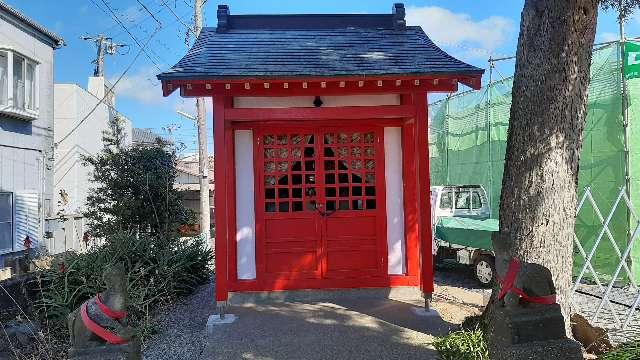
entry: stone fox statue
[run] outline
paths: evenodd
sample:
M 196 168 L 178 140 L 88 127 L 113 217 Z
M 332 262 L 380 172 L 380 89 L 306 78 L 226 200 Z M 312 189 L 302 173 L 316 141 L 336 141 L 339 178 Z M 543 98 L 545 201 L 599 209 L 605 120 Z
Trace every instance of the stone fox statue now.
M 88 350 L 101 348 L 101 352 L 112 350 L 121 351 L 132 354 L 127 359 L 139 359 L 135 355 L 136 351 L 129 351 L 138 345 L 133 337 L 135 331 L 127 325 L 126 310 L 128 303 L 128 283 L 124 264 L 116 264 L 106 269 L 102 276 L 107 289 L 84 303 L 67 317 L 72 346 L 72 353 L 77 352 L 87 353 Z
M 504 254 L 503 256 L 497 255 L 495 261 L 496 270 L 498 274 L 503 274 L 499 296 L 499 300 L 503 300 L 504 306 L 512 309 L 517 307 L 526 306 L 534 304 L 552 304 L 556 302 L 555 299 L 556 290 L 550 270 L 542 265 L 534 263 L 522 262 L 515 258 L 509 257 L 506 245 L 508 241 L 499 233 L 494 235 L 492 242 L 496 254 Z

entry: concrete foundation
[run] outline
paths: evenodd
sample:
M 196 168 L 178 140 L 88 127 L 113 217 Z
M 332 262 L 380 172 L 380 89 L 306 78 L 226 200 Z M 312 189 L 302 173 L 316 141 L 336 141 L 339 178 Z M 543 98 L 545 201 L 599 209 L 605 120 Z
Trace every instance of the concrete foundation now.
M 527 307 L 508 308 L 504 307 L 497 308 L 490 314 L 492 327 L 489 331 L 488 342 L 489 351 L 491 359 L 524 360 L 529 359 L 566 360 L 583 360 L 581 344 L 566 337 L 563 317 L 559 304 L 551 305 L 531 305 Z
M 215 331 L 215 329 L 221 325 L 230 324 L 237 320 L 237 316 L 233 314 L 225 314 L 224 317 L 221 317 L 220 314 L 213 314 L 215 315 L 210 315 L 207 321 L 206 328 L 208 333 Z
M 413 307 L 412 310 L 413 314 L 414 314 L 421 317 L 435 317 L 440 318 L 440 314 L 434 309 L 433 308 L 427 309 L 423 307 Z
M 550 360 L 584 360 L 582 353 L 581 346 L 578 342 L 568 339 L 563 340 L 558 340 L 539 342 L 533 342 L 511 346 L 501 349 L 495 349 L 490 352 L 490 359 L 527 360 L 537 360 L 541 359 Z
M 351 299 L 388 299 L 410 301 L 423 301 L 423 296 L 419 289 L 415 287 L 396 287 L 392 288 L 371 288 L 349 289 L 321 289 L 299 290 L 284 291 L 262 292 L 233 292 L 229 294 L 228 305 L 239 305 L 260 304 L 272 302 L 317 302 L 330 300 Z

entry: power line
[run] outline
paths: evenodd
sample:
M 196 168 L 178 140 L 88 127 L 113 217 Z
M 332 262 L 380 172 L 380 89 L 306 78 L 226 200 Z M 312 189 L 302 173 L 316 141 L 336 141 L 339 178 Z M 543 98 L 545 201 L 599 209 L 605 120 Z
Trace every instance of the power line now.
M 161 2 L 182 25 L 190 32 L 195 35 L 195 33 L 193 29 L 182 21 L 182 20 L 171 8 L 166 2 L 165 0 L 160 0 Z
M 155 16 L 147 7 L 141 0 L 136 0 L 147 12 L 158 24 L 161 28 L 163 26 L 162 24 Z
M 159 29 L 155 29 L 157 30 L 150 36 L 145 44 L 141 46 L 138 52 L 132 61 L 109 89 L 105 93 L 105 94 L 87 114 L 63 137 L 53 145 L 57 146 L 73 134 L 73 132 L 89 118 L 101 104 L 105 104 L 105 99 L 113 93 L 114 89 L 119 82 L 133 66 L 146 47 L 157 33 Z
M 105 0 L 101 0 L 101 1 L 111 14 L 112 19 L 120 25 L 128 34 L 139 47 L 145 55 L 156 67 L 158 71 L 162 71 L 159 65 L 148 53 L 145 48 L 136 37 L 131 32 L 126 26 L 118 17 L 111 7 L 108 4 Z M 106 13 L 107 12 L 98 5 L 95 0 L 89 0 L 97 7 Z M 154 36 L 160 28 L 159 26 L 154 33 Z M 158 55 L 154 53 L 156 56 Z

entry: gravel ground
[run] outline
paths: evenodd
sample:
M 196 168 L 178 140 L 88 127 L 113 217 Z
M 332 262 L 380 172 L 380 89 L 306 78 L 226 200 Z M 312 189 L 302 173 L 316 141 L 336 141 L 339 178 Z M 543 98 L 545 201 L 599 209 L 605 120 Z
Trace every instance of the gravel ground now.
M 206 356 L 207 336 L 205 329 L 207 317 L 215 312 L 215 304 L 213 300 L 213 283 L 201 287 L 192 295 L 160 313 L 157 317 L 155 325 L 158 333 L 144 345 L 143 357 L 148 360 L 191 359 L 200 359 Z M 480 295 L 489 295 L 491 291 L 480 286 L 475 279 L 469 267 L 452 264 L 446 264 L 437 270 L 435 276 L 436 290 L 434 306 L 442 315 L 444 320 L 452 324 L 458 323 L 463 318 L 471 314 L 481 312 L 480 304 L 464 304 L 469 306 L 460 306 L 461 301 L 446 290 L 452 288 Z M 636 310 L 632 315 L 628 326 L 624 329 L 616 324 L 613 314 L 614 312 L 623 324 L 629 315 L 629 309 L 640 292 L 625 288 L 614 288 L 611 295 L 612 300 L 629 306 L 612 304 L 610 308 L 605 302 L 594 324 L 608 330 L 611 341 L 617 343 L 638 339 L 640 335 L 640 310 Z M 592 296 L 576 293 L 573 298 L 573 304 L 579 313 L 592 320 L 601 300 Z M 594 285 L 582 285 L 578 290 L 598 295 L 604 292 Z
M 178 303 L 163 311 L 157 316 L 155 326 L 158 333 L 144 344 L 143 355 L 144 360 L 155 360 L 200 359 L 206 345 L 206 336 L 205 327 L 209 315 L 214 313 L 215 303 L 213 293 L 213 282 L 200 287 L 194 294 L 184 299 Z
M 143 345 L 143 359 L 148 360 L 201 359 L 209 359 L 211 348 L 207 349 L 208 337 L 205 330 L 208 316 L 215 312 L 215 303 L 213 299 L 213 283 L 201 287 L 192 295 L 184 299 L 167 309 L 161 310 L 154 324 L 158 333 Z M 479 312 L 480 307 L 476 304 L 461 305 L 454 296 L 443 290 L 443 294 L 436 292 L 434 299 L 434 306 L 442 316 L 445 322 L 454 326 L 463 320 L 467 316 Z M 466 267 L 447 266 L 436 273 L 436 285 L 465 288 L 475 293 L 482 293 L 488 291 L 477 285 L 470 271 Z M 423 341 L 422 335 L 409 331 L 408 333 Z
M 597 317 L 594 316 L 600 304 L 604 289 L 600 289 L 597 285 L 585 285 L 580 286 L 577 293 L 572 297 L 573 305 L 578 312 L 591 321 L 593 325 L 607 329 L 611 341 L 616 344 L 640 339 L 640 303 L 634 312 L 630 313 L 630 308 L 640 294 L 640 289 L 634 290 L 628 287 L 614 287 L 609 297 L 613 301 L 619 303 L 608 305 L 605 301 Z M 435 275 L 435 285 L 446 285 L 465 289 L 474 292 L 490 295 L 491 290 L 483 288 L 476 281 L 470 267 L 452 263 L 448 263 L 439 267 Z M 627 326 L 623 329 L 623 325 L 630 314 L 631 318 Z M 579 292 L 589 293 L 593 295 L 587 295 Z M 615 321 L 617 316 L 619 323 Z
M 598 310 L 604 290 L 595 285 L 582 285 L 578 288 L 578 292 L 573 297 L 573 304 L 578 311 L 595 325 L 607 329 L 609 334 L 610 340 L 614 343 L 626 342 L 640 339 L 640 309 L 637 308 L 632 313 L 630 308 L 640 294 L 640 290 L 635 290 L 628 288 L 613 288 L 611 293 L 608 298 L 615 302 L 610 305 L 605 301 L 598 313 Z M 623 326 L 628 317 L 631 317 L 628 324 L 624 329 Z M 594 317 L 597 311 L 599 316 Z M 588 295 L 584 293 L 593 294 Z
M 215 328 L 210 336 L 208 346 L 202 359 L 208 359 L 315 360 L 340 359 L 363 360 L 367 359 L 390 360 L 434 360 L 438 357 L 436 352 L 431 346 L 435 335 L 442 335 L 448 333 L 450 325 L 436 317 L 425 319 L 415 315 L 410 304 L 384 299 L 375 300 L 358 298 L 339 301 L 323 302 L 282 302 L 267 304 L 234 306 L 232 310 L 239 317 L 234 323 Z
M 462 288 L 469 291 L 481 294 L 491 294 L 491 289 L 483 288 L 475 278 L 471 266 L 463 265 L 456 263 L 448 262 L 444 264 L 438 265 L 434 277 L 435 285 L 443 285 Z

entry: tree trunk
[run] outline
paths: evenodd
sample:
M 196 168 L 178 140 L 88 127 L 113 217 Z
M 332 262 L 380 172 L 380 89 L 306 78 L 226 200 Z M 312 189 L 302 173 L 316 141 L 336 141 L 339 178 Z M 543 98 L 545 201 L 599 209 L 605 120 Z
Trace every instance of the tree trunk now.
M 516 61 L 500 206 L 500 231 L 494 242 L 496 260 L 498 275 L 503 277 L 506 271 L 504 261 L 514 256 L 524 262 L 541 264 L 551 271 L 567 326 L 570 310 L 569 300 L 573 258 L 573 236 L 577 203 L 576 192 L 579 160 L 586 112 L 587 90 L 598 11 L 598 0 L 526 0 L 522 14 Z

